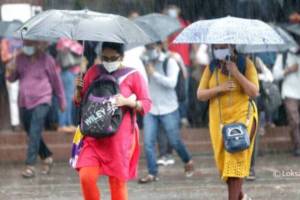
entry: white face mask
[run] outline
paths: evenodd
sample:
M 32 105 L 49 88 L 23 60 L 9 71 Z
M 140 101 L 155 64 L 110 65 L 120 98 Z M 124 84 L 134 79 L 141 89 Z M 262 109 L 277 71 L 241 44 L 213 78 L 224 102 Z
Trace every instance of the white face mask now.
M 111 62 L 107 62 L 103 61 L 102 63 L 105 69 L 110 73 L 114 72 L 115 71 L 120 67 L 122 62 L 120 61 Z
M 169 16 L 173 18 L 177 18 L 178 17 L 178 13 L 176 9 L 170 9 L 167 11 Z
M 214 54 L 214 57 L 218 60 L 225 60 L 227 56 L 228 57 L 232 56 L 231 55 L 231 52 L 229 48 L 224 48 L 226 49 L 215 49 L 213 50 Z
M 31 46 L 23 46 L 22 49 L 23 53 L 28 56 L 32 56 L 35 52 L 36 51 L 35 47 Z

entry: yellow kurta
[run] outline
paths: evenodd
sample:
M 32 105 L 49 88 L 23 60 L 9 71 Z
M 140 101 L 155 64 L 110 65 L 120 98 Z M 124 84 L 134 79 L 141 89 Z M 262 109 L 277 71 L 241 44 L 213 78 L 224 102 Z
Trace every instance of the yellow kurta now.
M 209 127 L 212 145 L 216 164 L 221 176 L 222 180 L 226 181 L 228 177 L 238 177 L 243 178 L 249 175 L 251 160 L 254 144 L 255 135 L 251 142 L 250 148 L 241 152 L 234 153 L 230 153 L 225 150 L 220 125 L 219 108 L 217 96 L 209 100 Z M 226 124 L 236 122 L 246 123 L 247 114 L 249 102 L 249 97 L 243 90 L 241 86 L 234 77 L 230 78 L 236 83 L 237 87 L 234 91 L 228 92 L 220 96 L 221 111 L 223 123 Z M 223 74 L 219 68 L 215 71 L 211 74 L 209 67 L 206 67 L 199 85 L 200 89 L 207 89 L 217 87 L 216 74 L 217 70 L 220 84 L 229 80 L 229 77 Z M 246 78 L 257 86 L 259 85 L 257 73 L 254 65 L 251 60 L 247 58 L 246 63 L 246 70 L 245 74 Z M 256 128 L 257 126 L 257 109 L 255 103 L 251 101 L 250 114 L 250 122 L 247 127 L 250 134 L 254 120 L 256 121 Z

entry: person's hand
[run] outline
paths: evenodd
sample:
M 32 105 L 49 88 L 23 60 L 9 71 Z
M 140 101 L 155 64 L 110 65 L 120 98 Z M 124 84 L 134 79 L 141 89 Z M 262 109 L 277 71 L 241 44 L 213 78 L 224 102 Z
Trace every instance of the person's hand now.
M 117 94 L 115 97 L 115 105 L 118 107 L 127 106 L 134 107 L 136 102 L 136 98 L 137 99 L 135 94 L 133 94 L 127 98 L 120 94 Z
M 137 99 L 136 95 L 134 94 L 131 95 L 127 98 L 131 101 L 136 101 Z
M 289 18 L 290 22 L 295 23 L 299 23 L 300 21 L 300 14 L 296 12 L 295 12 L 293 13 L 289 16 Z
M 217 87 L 218 93 L 222 93 L 232 91 L 236 88 L 236 85 L 233 80 L 230 80 L 226 82 L 221 84 Z
M 293 73 L 298 72 L 299 68 L 298 64 L 295 64 L 287 68 L 286 69 L 286 74 L 290 74 Z
M 237 65 L 235 63 L 231 61 L 226 61 L 226 67 L 230 74 L 234 76 L 239 72 Z
M 155 71 L 155 68 L 153 64 L 151 63 L 147 63 L 149 64 L 146 64 L 145 68 L 148 75 L 151 76 L 152 76 Z
M 8 77 L 16 71 L 16 66 L 15 62 L 10 62 L 6 65 L 5 72 L 5 76 Z
M 77 77 L 75 81 L 76 88 L 80 91 L 82 90 L 84 83 L 83 79 L 83 75 L 81 72 Z
M 128 98 L 127 98 L 120 94 L 116 94 L 118 95 L 115 95 L 115 105 L 118 107 L 126 106 L 128 103 Z

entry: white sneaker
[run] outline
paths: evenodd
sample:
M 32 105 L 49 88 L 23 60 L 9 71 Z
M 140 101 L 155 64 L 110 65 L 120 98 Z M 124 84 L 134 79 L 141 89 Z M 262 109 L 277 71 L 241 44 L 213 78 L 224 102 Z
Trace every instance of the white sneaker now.
M 183 118 L 182 117 L 181 122 L 182 127 L 187 128 L 191 127 L 190 126 L 189 122 L 187 118 Z
M 167 160 L 165 156 L 160 157 L 157 161 L 157 165 L 165 166 L 169 165 L 167 163 Z
M 175 164 L 175 160 L 172 155 L 168 155 L 164 158 L 166 158 L 165 161 L 167 165 L 174 165 Z

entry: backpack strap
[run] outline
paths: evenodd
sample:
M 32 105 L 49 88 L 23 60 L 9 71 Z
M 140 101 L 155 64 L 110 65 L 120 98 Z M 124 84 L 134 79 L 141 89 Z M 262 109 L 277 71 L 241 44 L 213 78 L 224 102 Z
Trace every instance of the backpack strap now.
M 285 69 L 286 67 L 287 62 L 288 52 L 284 52 L 282 55 L 282 68 Z
M 122 67 L 112 74 L 118 81 L 119 84 L 123 83 L 121 82 L 123 81 L 131 74 L 137 71 L 136 69 L 128 67 Z
M 167 66 L 170 58 L 168 55 L 163 62 L 162 67 L 163 65 L 163 70 L 165 75 L 167 75 Z

